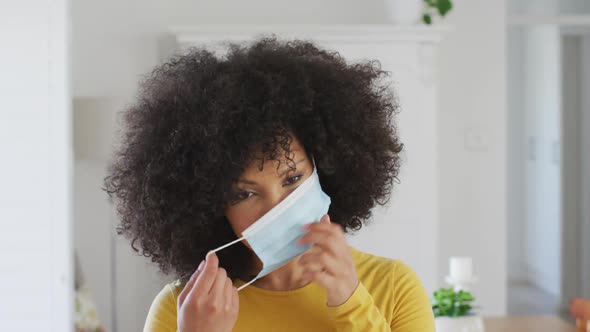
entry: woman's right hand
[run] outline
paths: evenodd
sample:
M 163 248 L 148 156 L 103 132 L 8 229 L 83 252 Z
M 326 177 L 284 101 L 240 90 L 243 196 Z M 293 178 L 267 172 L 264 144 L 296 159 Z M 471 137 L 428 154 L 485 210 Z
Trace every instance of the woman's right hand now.
M 225 269 L 217 267 L 219 262 L 217 256 L 213 253 L 207 255 L 206 260 L 201 262 L 200 266 L 193 274 L 178 297 L 177 307 L 178 311 L 177 322 L 179 332 L 226 332 L 231 331 L 237 319 L 239 308 L 239 303 L 237 290 L 233 285 L 232 281 L 228 278 Z

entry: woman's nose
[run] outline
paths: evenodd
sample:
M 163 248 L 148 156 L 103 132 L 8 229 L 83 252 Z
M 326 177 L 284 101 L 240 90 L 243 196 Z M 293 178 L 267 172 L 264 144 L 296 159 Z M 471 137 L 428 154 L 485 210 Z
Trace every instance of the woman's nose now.
M 265 214 L 277 205 L 289 195 L 289 192 L 285 191 L 284 188 L 279 188 L 281 189 L 278 189 L 268 193 L 263 215 Z

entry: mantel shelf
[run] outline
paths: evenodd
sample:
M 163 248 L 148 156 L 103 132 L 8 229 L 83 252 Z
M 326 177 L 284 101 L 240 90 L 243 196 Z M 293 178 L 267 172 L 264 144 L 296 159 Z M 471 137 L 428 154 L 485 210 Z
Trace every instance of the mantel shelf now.
M 276 34 L 282 37 L 293 38 L 304 38 L 309 37 L 322 42 L 333 42 L 344 41 L 358 43 L 373 43 L 397 41 L 430 42 L 435 43 L 441 40 L 445 32 L 449 31 L 451 27 L 440 25 L 430 26 L 418 25 L 405 26 L 401 25 L 345 24 L 336 25 L 318 24 L 310 24 L 284 25 L 276 24 L 272 25 L 244 24 L 237 25 L 227 24 L 214 24 L 212 25 L 201 25 L 172 27 L 168 31 L 176 38 L 176 42 L 182 45 L 202 42 L 206 42 L 212 39 L 221 39 L 229 41 L 237 41 L 250 40 L 252 36 Z

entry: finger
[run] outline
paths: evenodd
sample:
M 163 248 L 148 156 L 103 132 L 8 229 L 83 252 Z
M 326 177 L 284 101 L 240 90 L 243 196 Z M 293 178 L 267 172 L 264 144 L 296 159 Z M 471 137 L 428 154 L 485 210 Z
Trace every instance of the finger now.
M 232 279 L 226 278 L 224 290 L 224 305 L 227 306 L 226 310 L 231 308 L 233 304 L 233 284 L 231 280 Z
M 313 273 L 321 273 L 333 275 L 334 274 L 328 273 L 327 269 L 322 266 L 318 264 L 308 264 L 310 265 L 306 265 L 303 270 L 303 275 Z
M 328 252 L 336 256 L 348 246 L 346 241 L 344 237 L 332 231 L 330 232 L 325 232 L 311 231 L 298 240 L 298 244 L 303 245 L 311 245 L 316 246 L 323 250 Z
M 320 219 L 319 222 L 315 222 L 307 224 L 306 225 L 306 226 L 310 226 L 315 225 L 314 227 L 324 227 L 324 226 L 332 224 L 330 216 L 328 214 L 324 214 Z
M 321 240 L 326 237 L 330 236 L 334 236 L 331 231 L 319 230 L 310 230 L 305 234 L 298 240 L 298 244 L 305 245 L 311 245 Z
M 323 266 L 316 262 L 310 262 L 302 266 L 302 268 L 303 274 L 313 272 L 321 272 L 325 270 L 324 266 Z
M 336 278 L 333 276 L 327 273 L 325 273 L 321 271 L 308 271 L 303 274 L 303 278 L 314 281 L 324 288 L 328 288 L 336 282 Z
M 212 286 L 209 294 L 213 297 L 214 301 L 218 303 L 219 304 L 223 304 L 224 298 L 224 292 L 225 282 L 227 278 L 227 274 L 224 268 L 219 268 L 213 285 Z
M 334 275 L 338 270 L 338 261 L 334 257 L 330 255 L 325 252 L 321 251 L 322 252 L 310 253 L 304 254 L 299 260 L 299 264 L 303 266 L 305 271 L 322 271 L 326 273 Z
M 307 230 L 311 227 L 318 227 L 318 224 L 320 228 L 325 226 L 331 224 L 331 222 L 329 216 L 326 214 L 322 216 L 319 221 L 315 221 L 310 223 L 305 224 L 302 226 L 304 230 Z
M 327 214 L 322 218 L 322 221 L 318 223 L 314 223 L 303 225 L 303 229 L 307 230 L 306 235 L 310 233 L 315 234 L 331 234 L 340 237 L 344 238 L 344 232 L 339 224 L 331 223 L 329 218 Z
M 236 313 L 239 309 L 239 298 L 238 291 L 236 287 L 232 287 L 232 306 Z
M 344 232 L 342 228 L 339 224 L 326 221 L 321 221 L 323 222 L 319 222 L 307 224 L 302 227 L 307 231 L 320 232 L 335 233 L 339 234 L 344 235 Z M 326 218 L 322 220 L 330 220 Z
M 197 279 L 194 289 L 198 294 L 207 294 L 209 293 L 214 282 L 217 274 L 219 261 L 215 253 L 206 255 L 206 262 L 202 272 Z
M 183 304 L 186 297 L 190 291 L 193 287 L 197 279 L 200 274 L 205 262 L 204 260 L 203 260 L 195 271 L 191 276 L 189 280 L 184 287 L 180 294 L 178 298 L 178 302 L 180 306 Z
M 304 254 L 299 258 L 299 263 L 303 265 L 309 264 L 312 263 L 317 263 L 322 265 L 333 264 L 335 261 L 332 256 L 328 253 L 324 251 L 319 250 L 317 251 L 311 251 Z

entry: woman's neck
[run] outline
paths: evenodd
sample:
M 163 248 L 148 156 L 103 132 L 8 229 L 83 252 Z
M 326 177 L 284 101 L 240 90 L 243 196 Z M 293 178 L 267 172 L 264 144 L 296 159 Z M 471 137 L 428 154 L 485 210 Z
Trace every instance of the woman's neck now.
M 303 269 L 299 264 L 299 256 L 287 264 L 256 281 L 253 285 L 263 289 L 275 291 L 287 291 L 297 289 L 303 287 L 308 284 L 311 280 L 303 278 Z

